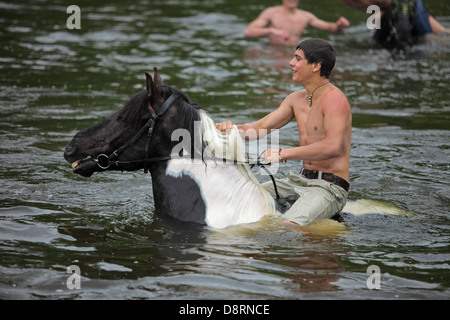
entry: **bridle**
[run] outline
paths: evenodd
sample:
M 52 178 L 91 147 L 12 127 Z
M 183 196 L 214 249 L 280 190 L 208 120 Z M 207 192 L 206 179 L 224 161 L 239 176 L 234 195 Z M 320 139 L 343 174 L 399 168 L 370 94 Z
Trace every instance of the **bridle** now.
M 144 164 L 144 173 L 148 173 L 148 164 L 152 162 L 166 161 L 172 159 L 172 156 L 166 156 L 149 158 L 149 148 L 155 124 L 158 119 L 163 116 L 179 96 L 173 92 L 169 97 L 156 112 L 148 101 L 147 109 L 150 113 L 151 117 L 145 125 L 127 142 L 119 148 L 111 153 L 109 156 L 105 154 L 99 154 L 95 160 L 100 168 L 104 170 L 108 169 L 112 165 L 121 166 L 119 165 Z M 140 160 L 122 161 L 117 160 L 113 161 L 112 159 L 119 156 L 124 150 L 134 144 L 147 130 L 147 139 L 145 147 L 145 158 Z M 251 168 L 257 165 L 265 170 L 269 175 L 273 183 L 277 199 L 279 198 L 277 187 L 273 176 L 265 166 L 269 163 L 261 163 L 258 158 L 256 163 L 252 164 Z M 249 164 L 249 161 L 243 161 L 233 160 L 233 164 Z M 213 158 L 212 160 L 225 162 L 230 161 L 229 159 Z
M 109 155 L 103 154 L 99 154 L 95 160 L 100 168 L 104 170 L 108 169 L 112 164 L 118 166 L 122 165 L 144 163 L 144 172 L 148 173 L 148 162 L 154 162 L 168 160 L 171 158 L 170 156 L 164 157 L 149 158 L 149 148 L 155 124 L 158 119 L 166 113 L 169 108 L 178 97 L 178 94 L 172 93 L 169 97 L 156 112 L 148 101 L 147 108 L 151 116 L 151 117 L 145 125 L 127 142 Z M 111 161 L 116 157 L 117 157 L 127 148 L 134 144 L 147 130 L 147 139 L 145 147 L 145 159 L 130 161 Z

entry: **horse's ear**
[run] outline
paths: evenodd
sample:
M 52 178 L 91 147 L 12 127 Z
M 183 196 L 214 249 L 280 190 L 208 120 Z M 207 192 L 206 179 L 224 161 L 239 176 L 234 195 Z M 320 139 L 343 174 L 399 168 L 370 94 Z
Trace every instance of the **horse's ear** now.
M 154 81 L 149 73 L 145 72 L 146 78 L 146 88 L 149 96 L 157 97 L 160 96 L 160 93 L 158 88 Z
M 155 82 L 158 86 L 160 85 L 164 85 L 164 83 L 161 77 L 160 76 L 159 72 L 155 66 L 153 69 L 153 72 L 154 70 L 153 77 Z

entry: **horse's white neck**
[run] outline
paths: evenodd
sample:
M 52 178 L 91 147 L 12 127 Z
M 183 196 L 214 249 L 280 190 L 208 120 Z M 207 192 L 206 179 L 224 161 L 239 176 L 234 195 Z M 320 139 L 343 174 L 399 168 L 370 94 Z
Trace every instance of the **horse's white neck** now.
M 205 160 L 197 159 L 175 158 L 169 161 L 166 171 L 166 176 L 179 177 L 186 175 L 196 182 L 200 190 L 202 198 L 206 208 L 205 224 L 217 228 L 223 228 L 232 225 L 259 221 L 264 215 L 276 213 L 274 200 L 267 191 L 261 185 L 251 172 L 248 165 L 244 164 L 246 156 L 244 142 L 236 127 L 225 133 L 217 130 L 212 119 L 204 112 L 200 112 L 203 140 L 207 146 L 204 151 Z M 229 163 L 217 163 L 209 158 L 215 158 L 231 160 L 237 160 L 239 164 Z
M 218 164 L 213 161 L 202 162 L 197 160 L 185 159 L 170 159 L 166 170 L 166 174 L 174 177 L 180 177 L 186 175 L 193 179 L 199 186 L 206 209 L 206 214 L 205 223 L 210 226 L 216 228 L 223 228 L 232 225 L 255 222 L 260 220 L 264 215 L 276 213 L 274 202 L 273 198 L 269 194 L 261 185 L 250 176 L 243 174 L 242 170 L 237 166 L 232 164 Z

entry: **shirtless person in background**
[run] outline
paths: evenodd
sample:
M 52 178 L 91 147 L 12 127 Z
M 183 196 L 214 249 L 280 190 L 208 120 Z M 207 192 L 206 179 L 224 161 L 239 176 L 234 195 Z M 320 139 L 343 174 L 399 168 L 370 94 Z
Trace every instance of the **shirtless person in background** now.
M 296 120 L 299 132 L 299 146 L 290 148 L 268 149 L 263 156 L 270 163 L 283 163 L 287 160 L 303 160 L 303 168 L 299 168 L 300 173 L 290 172 L 288 178 L 276 180 L 278 192 L 281 198 L 296 201 L 283 216 L 285 219 L 303 226 L 307 225 L 317 220 L 331 217 L 342 210 L 346 202 L 349 186 L 349 170 L 352 122 L 350 106 L 343 92 L 330 83 L 329 77 L 335 63 L 335 56 L 333 47 L 326 40 L 316 39 L 309 39 L 299 43 L 296 49 L 294 57 L 289 64 L 292 70 L 292 79 L 299 84 L 303 85 L 305 89 L 296 91 L 288 95 L 277 109 L 259 120 L 237 126 L 241 133 L 248 139 L 256 139 L 261 138 L 263 134 L 282 127 L 292 120 Z M 218 129 L 224 131 L 230 129 L 234 124 L 230 121 L 215 124 Z M 275 196 L 273 186 L 270 182 L 263 185 Z
M 244 31 L 244 37 L 249 38 L 268 36 L 270 43 L 276 45 L 296 46 L 300 39 L 303 31 L 308 25 L 316 29 L 332 33 L 336 33 L 349 26 L 350 24 L 346 18 L 340 17 L 335 23 L 323 21 L 311 13 L 297 8 L 299 0 L 283 0 L 282 5 L 268 8 L 263 11 L 256 20 L 250 23 Z

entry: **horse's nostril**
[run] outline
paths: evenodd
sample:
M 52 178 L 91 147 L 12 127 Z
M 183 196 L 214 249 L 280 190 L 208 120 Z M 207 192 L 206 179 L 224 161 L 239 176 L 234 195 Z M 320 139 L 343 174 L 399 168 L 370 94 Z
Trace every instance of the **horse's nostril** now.
M 66 156 L 70 156 L 74 154 L 75 154 L 76 150 L 76 147 L 69 145 L 65 148 L 64 155 Z

